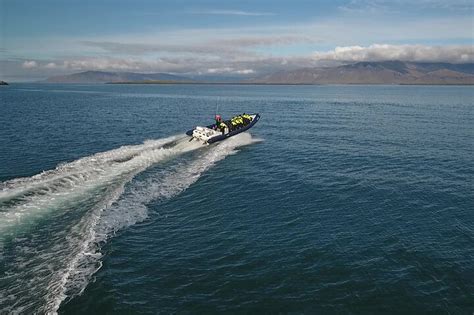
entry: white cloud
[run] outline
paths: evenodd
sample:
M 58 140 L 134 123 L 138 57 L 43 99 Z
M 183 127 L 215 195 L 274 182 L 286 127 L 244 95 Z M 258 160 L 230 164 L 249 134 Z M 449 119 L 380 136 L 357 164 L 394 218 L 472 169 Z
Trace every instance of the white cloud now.
M 195 69 L 202 69 L 202 67 L 209 67 L 209 65 L 205 59 L 186 58 L 182 57 L 178 58 L 159 58 L 153 59 L 131 58 L 98 57 L 94 58 L 89 58 L 80 57 L 76 58 L 72 58 L 62 61 L 56 61 L 58 69 L 65 71 L 86 71 L 91 70 L 114 71 L 130 71 L 146 73 L 159 72 L 181 73 L 188 72 L 194 72 Z
M 238 70 L 234 72 L 237 74 L 253 74 L 256 72 L 252 69 L 245 69 L 243 70 Z
M 211 68 L 207 69 L 207 73 L 214 74 L 239 74 L 244 75 L 253 74 L 256 72 L 252 69 L 236 69 L 232 67 L 224 67 L 220 68 Z
M 233 68 L 227 67 L 223 68 L 211 68 L 207 70 L 207 73 L 213 74 L 220 73 L 230 72 L 234 69 Z
M 112 41 L 81 41 L 81 44 L 90 47 L 95 48 L 112 53 L 134 55 L 150 55 L 162 53 L 204 55 L 230 58 L 235 56 L 246 57 L 252 57 L 258 54 L 250 49 L 258 47 L 283 46 L 289 46 L 301 43 L 314 43 L 318 41 L 308 36 L 282 34 L 282 35 L 227 36 L 226 38 L 219 38 L 195 40 L 184 40 L 180 43 L 172 44 L 153 40 L 152 42 L 148 41 L 139 42 L 135 41 L 120 42 Z
M 171 44 L 157 43 L 115 42 L 83 41 L 82 44 L 87 46 L 101 49 L 108 52 L 117 54 L 140 55 L 150 55 L 163 53 L 176 55 L 177 54 L 205 55 L 212 56 L 229 57 L 237 55 L 246 56 L 251 55 L 255 55 L 255 53 L 239 49 L 239 47 L 215 43 L 197 43 Z
M 333 50 L 322 52 L 315 52 L 313 56 L 315 60 L 350 62 L 371 61 L 397 60 L 406 61 L 431 62 L 446 62 L 459 63 L 474 62 L 474 46 L 436 46 L 414 45 L 400 45 L 374 44 L 366 47 L 360 46 L 351 46 L 337 47 Z
M 54 69 L 58 67 L 56 64 L 57 63 L 51 62 L 49 63 L 47 63 L 44 67 L 48 69 Z
M 202 11 L 194 11 L 190 12 L 193 14 L 212 15 L 225 15 L 244 16 L 270 16 L 275 15 L 274 13 L 270 12 L 253 12 L 238 10 L 204 10 Z
M 31 69 L 37 67 L 38 65 L 36 61 L 30 61 L 28 60 L 23 62 L 22 67 L 25 69 Z
M 139 60 L 129 59 L 107 58 L 83 58 L 77 59 L 67 60 L 63 62 L 63 68 L 74 70 L 79 70 L 83 71 L 88 70 L 105 70 L 128 71 L 132 71 L 130 70 L 138 71 L 146 69 L 152 65 L 157 63 L 155 62 L 144 62 Z
M 209 44 L 220 46 L 227 46 L 237 48 L 249 47 L 272 46 L 286 46 L 301 43 L 316 43 L 319 41 L 314 38 L 309 36 L 281 34 L 279 35 L 272 35 L 250 36 L 241 36 L 235 37 L 231 39 L 217 39 L 213 41 L 209 42 Z
M 376 13 L 401 12 L 409 7 L 414 11 L 421 10 L 425 11 L 430 10 L 467 11 L 472 10 L 474 6 L 472 0 L 452 0 L 448 1 L 444 0 L 420 0 L 416 1 L 408 0 L 352 0 L 338 7 L 341 11 L 351 13 Z

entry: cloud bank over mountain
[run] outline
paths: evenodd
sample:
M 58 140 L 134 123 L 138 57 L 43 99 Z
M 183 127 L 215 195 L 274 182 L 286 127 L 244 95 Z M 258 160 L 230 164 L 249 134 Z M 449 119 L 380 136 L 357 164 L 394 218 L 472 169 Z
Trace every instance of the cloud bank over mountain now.
M 132 45 L 117 43 L 89 43 L 85 44 L 102 49 L 113 56 L 83 57 L 72 57 L 65 59 L 31 60 L 13 61 L 20 64 L 24 71 L 43 73 L 51 75 L 91 70 L 114 71 L 130 71 L 150 73 L 155 72 L 164 72 L 191 75 L 218 74 L 248 76 L 262 75 L 279 71 L 287 71 L 302 68 L 333 66 L 363 61 L 382 61 L 397 60 L 411 62 L 431 62 L 470 63 L 474 62 L 474 50 L 472 46 L 441 46 L 377 44 L 366 46 L 352 46 L 340 47 L 327 51 L 318 51 L 301 56 L 273 56 L 269 54 L 247 51 L 243 48 L 230 42 L 228 46 L 213 50 L 211 46 L 165 45 Z M 177 56 L 153 57 L 146 56 L 149 52 L 174 52 Z M 124 57 L 114 57 L 114 54 L 125 53 Z M 126 53 L 140 51 L 131 56 Z M 241 39 L 242 42 L 250 42 L 250 39 Z
M 326 60 L 346 62 L 373 61 L 379 61 L 396 60 L 418 62 L 439 62 L 462 63 L 467 63 L 474 62 L 474 46 L 435 46 L 413 45 L 401 45 L 376 44 L 365 47 L 357 46 L 336 47 L 334 50 L 323 52 L 315 52 L 313 56 L 316 60 Z

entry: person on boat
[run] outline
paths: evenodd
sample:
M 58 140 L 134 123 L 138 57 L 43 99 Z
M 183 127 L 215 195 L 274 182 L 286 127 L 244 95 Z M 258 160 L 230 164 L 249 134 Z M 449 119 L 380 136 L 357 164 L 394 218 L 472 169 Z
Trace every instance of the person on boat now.
M 232 118 L 232 122 L 234 129 L 238 129 L 242 127 L 241 126 L 242 122 L 240 116 L 236 116 Z
M 220 129 L 220 124 L 222 121 L 222 119 L 220 115 L 216 114 L 215 117 L 215 128 L 214 128 L 215 130 Z
M 241 117 L 242 117 L 244 127 L 245 126 L 251 121 L 248 119 L 248 114 L 247 116 L 244 112 Z
M 249 115 L 245 113 L 241 116 L 245 119 L 244 120 L 245 125 L 249 124 L 252 120 L 252 116 Z
M 221 120 L 218 125 L 217 125 L 219 129 L 222 133 L 223 134 L 225 134 L 226 127 L 227 129 L 228 127 L 225 122 L 224 122 Z
M 241 117 L 243 125 L 246 126 L 248 121 L 247 122 L 247 117 L 246 119 L 245 114 L 242 114 Z
M 237 116 L 237 124 L 239 129 L 243 127 L 244 126 L 244 122 L 242 117 L 241 116 Z

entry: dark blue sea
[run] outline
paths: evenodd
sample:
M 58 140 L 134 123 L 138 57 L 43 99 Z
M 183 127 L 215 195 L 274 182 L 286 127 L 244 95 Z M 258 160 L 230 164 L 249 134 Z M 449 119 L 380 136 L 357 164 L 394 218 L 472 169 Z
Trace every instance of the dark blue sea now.
M 201 85 L 79 85 L 13 84 L 0 88 L 0 313 L 121 314 L 211 314 L 215 313 L 260 314 L 473 314 L 474 302 L 474 88 L 465 86 L 264 86 Z M 211 123 L 216 110 L 226 118 L 238 113 L 261 113 L 261 119 L 252 129 L 228 140 L 208 146 L 188 141 L 185 130 Z

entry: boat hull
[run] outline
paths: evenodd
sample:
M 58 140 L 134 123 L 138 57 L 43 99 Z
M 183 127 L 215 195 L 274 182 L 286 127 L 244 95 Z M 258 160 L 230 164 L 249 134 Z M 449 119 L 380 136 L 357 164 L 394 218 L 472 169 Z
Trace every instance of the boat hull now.
M 258 114 L 254 114 L 250 115 L 254 117 L 251 122 L 247 125 L 243 127 L 229 132 L 225 134 L 218 135 L 208 139 L 207 142 L 209 144 L 227 139 L 238 134 L 246 131 L 251 128 L 259 121 L 260 117 L 261 116 L 257 113 Z M 195 129 L 191 129 L 186 132 L 187 135 L 192 136 Z M 210 125 L 206 128 L 211 128 L 215 125 Z

